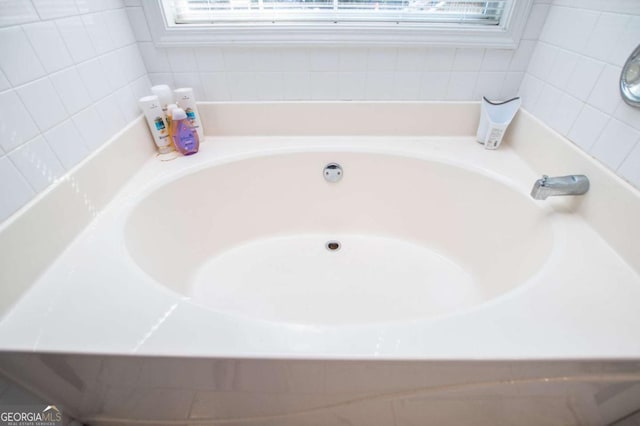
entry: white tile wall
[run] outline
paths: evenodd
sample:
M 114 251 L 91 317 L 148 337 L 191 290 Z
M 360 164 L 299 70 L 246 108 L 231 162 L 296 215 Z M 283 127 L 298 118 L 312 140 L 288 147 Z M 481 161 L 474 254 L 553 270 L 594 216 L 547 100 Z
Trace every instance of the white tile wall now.
M 489 49 L 463 49 L 432 47 L 355 47 L 351 46 L 271 47 L 236 46 L 228 47 L 158 48 L 153 44 L 143 9 L 133 0 L 128 12 L 150 79 L 155 84 L 183 85 L 191 82 L 199 99 L 215 101 L 232 100 L 476 100 L 484 95 L 500 100 L 516 95 L 550 5 L 543 3 L 534 4 L 531 19 L 525 30 L 525 35 L 517 50 Z
M 2 51 L 2 55 L 0 55 L 0 67 L 12 85 L 18 85 L 45 75 L 46 73 L 42 65 L 30 43 L 23 28 L 19 26 L 0 29 L 0 51 Z
M 306 49 L 285 47 L 274 49 L 225 48 L 165 49 L 155 47 L 151 41 L 140 41 L 140 48 L 150 79 L 154 84 L 169 83 L 181 84 L 178 80 L 184 80 L 187 74 L 192 81 L 197 74 L 203 90 L 195 92 L 200 100 L 279 100 L 283 99 L 298 100 L 315 99 L 338 100 L 394 100 L 413 99 L 433 100 L 416 85 L 414 94 L 408 92 L 407 81 L 400 77 L 410 72 L 413 81 L 426 79 L 433 72 L 461 72 L 474 73 L 471 78 L 444 88 L 445 94 L 437 99 L 477 100 L 476 82 L 478 77 L 483 77 L 482 82 L 490 78 L 495 85 L 491 93 L 500 98 L 515 95 L 526 68 L 533 41 L 526 40 L 516 52 L 479 49 L 429 48 L 416 49 L 412 47 L 392 49 L 343 47 Z M 228 88 L 220 88 L 221 93 L 213 92 L 212 73 L 216 81 L 227 80 Z M 250 90 L 258 76 L 250 73 L 261 73 L 259 78 L 265 89 Z M 323 87 L 303 88 L 306 81 L 320 82 Z M 283 73 L 294 73 L 291 79 L 283 79 Z M 356 85 L 352 89 L 346 86 L 347 79 Z M 507 76 L 506 71 L 515 71 Z
M 140 2 L 127 2 L 137 6 L 132 15 L 122 0 L 0 0 L 0 133 L 0 223 L 88 155 L 138 114 L 136 99 L 147 93 L 151 84 L 135 38 L 149 38 L 136 24 L 135 33 L 129 21 L 140 22 Z
M 42 132 L 47 130 L 60 122 L 67 117 L 67 113 L 58 95 L 49 78 L 46 77 L 16 88 L 16 92 Z
M 21 100 L 14 91 L 6 91 L 0 94 L 0 114 L 3 124 L 0 128 L 0 148 L 5 152 L 9 152 L 32 138 L 36 137 L 40 131 L 23 105 Z
M 33 3 L 41 19 L 50 19 L 79 14 L 78 11 L 75 0 L 32 0 Z
M 38 15 L 32 3 L 28 1 L 20 0 L 6 0 L 1 2 L 0 3 L 0 26 L 4 27 L 5 26 L 15 25 L 27 22 L 30 22 L 38 20 Z
M 9 158 L 9 156 L 0 157 L 0 177 L 3 186 L 2 197 L 2 201 L 0 204 L 0 217 L 6 217 L 32 198 L 35 194 L 34 190 L 30 187 L 25 178 L 18 170 Z
M 43 137 L 39 136 L 16 149 L 9 154 L 9 158 L 35 191 L 40 191 L 44 189 L 56 179 L 64 174 L 64 168 Z
M 519 91 L 523 99 L 523 105 L 557 131 L 565 136 L 640 189 L 640 156 L 638 146 L 640 139 L 640 110 L 627 106 L 619 95 L 618 83 L 622 65 L 627 57 L 640 41 L 640 3 L 621 0 L 602 1 L 566 0 L 554 0 L 548 5 L 549 11 Z
M 49 145 L 65 168 L 70 169 L 83 159 L 89 152 L 87 146 L 72 120 L 67 120 L 43 134 Z
M 50 78 L 65 108 L 70 114 L 74 114 L 88 107 L 92 102 L 88 92 L 84 85 L 77 83 L 82 80 L 76 67 L 70 67 L 66 69 L 50 75 Z
M 96 51 L 89 38 L 89 34 L 84 26 L 84 24 L 79 16 L 74 16 L 64 19 L 60 19 L 56 21 L 56 25 L 60 33 L 69 52 L 75 63 L 83 62 L 96 56 Z
M 24 25 L 23 29 L 27 36 L 37 56 L 47 72 L 53 72 L 72 65 L 73 61 L 55 24 L 53 21 L 44 21 L 36 23 Z

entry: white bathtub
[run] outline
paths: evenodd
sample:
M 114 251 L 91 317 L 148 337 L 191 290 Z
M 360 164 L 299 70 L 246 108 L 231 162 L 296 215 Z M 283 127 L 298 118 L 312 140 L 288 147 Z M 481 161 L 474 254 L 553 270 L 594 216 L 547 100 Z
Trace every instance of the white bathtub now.
M 640 209 L 638 194 L 527 114 L 499 151 L 486 151 L 470 136 L 475 126 L 477 104 L 342 104 L 210 105 L 208 126 L 220 134 L 203 142 L 199 154 L 165 162 L 131 147 L 148 136 L 141 120 L 0 231 L 0 314 L 0 371 L 62 403 L 72 415 L 92 425 L 130 424 L 279 426 L 460 424 L 605 425 L 635 410 L 640 393 L 640 290 L 637 213 Z M 593 188 L 583 197 L 559 197 L 535 202 L 528 193 L 541 174 L 588 174 Z M 321 170 L 329 162 L 341 163 L 345 177 L 338 183 L 326 183 Z M 261 126 L 246 125 L 246 116 L 261 117 Z M 339 241 L 339 251 L 326 250 L 327 241 Z M 277 137 L 290 121 L 294 130 Z M 455 136 L 410 136 L 414 133 Z M 323 134 L 325 123 L 337 123 Z M 349 127 L 339 119 L 349 115 Z
M 512 150 L 486 151 L 471 138 L 307 137 L 231 137 L 205 142 L 199 155 L 166 162 L 151 159 L 114 200 L 69 247 L 0 323 L 0 337 L 10 350 L 49 350 L 67 352 L 186 356 L 371 359 L 632 359 L 640 356 L 640 339 L 619 337 L 635 335 L 640 313 L 632 299 L 640 296 L 640 278 L 579 215 L 571 213 L 566 199 L 532 200 L 528 194 L 537 175 Z M 328 162 L 338 162 L 345 168 L 343 181 L 327 184 L 321 172 Z M 324 247 L 328 240 L 340 241 L 342 248 L 332 253 Z

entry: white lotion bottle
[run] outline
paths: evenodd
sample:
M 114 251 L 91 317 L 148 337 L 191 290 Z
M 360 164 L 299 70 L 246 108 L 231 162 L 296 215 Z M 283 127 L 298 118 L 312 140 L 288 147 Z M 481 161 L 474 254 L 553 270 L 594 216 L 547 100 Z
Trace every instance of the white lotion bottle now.
M 199 113 L 197 107 L 193 89 L 191 88 L 180 88 L 173 91 L 176 101 L 176 102 L 180 108 L 182 108 L 186 113 L 190 121 L 192 126 L 196 131 L 200 140 L 203 140 L 204 135 Z
M 175 151 L 169 134 L 169 128 L 158 96 L 153 95 L 151 96 L 147 96 L 139 99 L 138 103 L 145 116 L 150 130 L 159 153 L 163 154 Z

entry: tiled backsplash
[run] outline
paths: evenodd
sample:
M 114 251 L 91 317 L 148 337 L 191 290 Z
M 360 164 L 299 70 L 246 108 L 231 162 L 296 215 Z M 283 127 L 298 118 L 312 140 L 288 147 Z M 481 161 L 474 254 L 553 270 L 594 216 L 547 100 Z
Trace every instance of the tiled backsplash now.
M 6 218 L 79 162 L 139 114 L 136 99 L 148 92 L 150 83 L 122 0 L 9 0 L 0 2 L 0 129 L 0 221 Z
M 213 101 L 290 100 L 477 100 L 482 94 L 495 98 L 508 97 L 516 93 L 524 74 L 533 45 L 533 41 L 524 41 L 519 51 L 472 49 L 435 48 L 392 48 L 316 47 L 312 48 L 276 47 L 247 48 L 241 47 L 178 49 L 157 49 L 151 41 L 140 42 L 140 48 L 153 83 L 166 83 L 178 86 L 194 86 L 199 99 Z
M 548 16 L 536 46 L 520 90 L 524 107 L 634 185 L 640 188 L 640 110 L 626 105 L 619 95 L 619 77 L 626 58 L 640 42 L 640 2 L 617 0 L 612 1 L 556 0 L 551 4 Z
M 216 101 L 291 100 L 478 100 L 483 95 L 496 99 L 512 97 L 517 93 L 549 5 L 535 4 L 518 50 L 423 47 L 348 47 L 344 46 L 310 47 L 224 47 L 158 48 L 154 45 L 142 8 L 133 0 L 128 11 L 151 81 L 155 84 L 165 83 L 176 86 L 193 86 L 200 100 Z

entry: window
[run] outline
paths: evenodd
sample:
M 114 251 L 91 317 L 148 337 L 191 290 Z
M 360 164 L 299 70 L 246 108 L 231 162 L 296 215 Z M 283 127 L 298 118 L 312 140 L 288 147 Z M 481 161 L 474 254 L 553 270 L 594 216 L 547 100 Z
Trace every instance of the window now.
M 379 0 L 171 0 L 166 3 L 173 12 L 173 25 L 198 24 L 225 25 L 237 23 L 260 23 L 265 24 L 318 22 L 330 24 L 347 23 L 434 24 L 499 25 L 506 8 L 512 3 L 507 0 L 485 2 L 479 1 Z
M 469 0 L 294 0 L 152 0 L 143 2 L 156 43 L 160 45 L 248 43 L 313 43 L 334 42 L 338 43 L 397 44 L 404 43 L 513 48 L 517 43 L 532 0 L 473 1 Z

